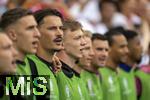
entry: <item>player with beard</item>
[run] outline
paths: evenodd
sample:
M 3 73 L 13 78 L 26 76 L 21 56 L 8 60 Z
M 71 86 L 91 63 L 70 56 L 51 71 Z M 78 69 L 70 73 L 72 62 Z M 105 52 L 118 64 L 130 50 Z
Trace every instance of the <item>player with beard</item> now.
M 136 82 L 137 81 L 138 84 L 138 80 L 138 78 L 135 79 L 134 72 L 135 67 L 139 62 L 140 64 L 142 53 L 142 48 L 139 35 L 134 31 L 129 30 L 125 30 L 122 32 L 123 34 L 126 38 L 128 42 L 128 46 L 129 52 L 127 55 L 127 58 L 123 61 L 124 62 L 120 64 L 120 67 L 118 73 L 120 84 L 121 89 L 122 93 L 121 91 L 121 96 L 122 100 L 137 100 L 137 95 L 138 95 L 136 90 L 139 90 L 139 88 L 136 89 Z M 139 85 L 137 84 L 137 86 Z
M 100 83 L 100 79 L 98 71 L 98 68 L 96 71 L 95 68 L 94 69 L 92 65 L 91 67 L 91 63 L 94 56 L 95 56 L 94 53 L 92 46 L 92 42 L 91 40 L 92 36 L 91 32 L 87 31 L 84 31 L 85 39 L 87 43 L 82 51 L 82 53 L 83 57 L 81 58 L 80 58 L 79 62 L 79 66 L 83 68 L 83 71 L 81 73 L 81 78 L 82 78 L 86 85 L 87 91 L 88 89 L 88 94 L 91 100 L 103 100 L 101 84 Z
M 108 31 L 106 34 L 109 44 L 110 48 L 109 54 L 109 58 L 107 60 L 105 67 L 101 68 L 100 67 L 100 72 L 102 80 L 102 84 L 103 94 L 104 100 L 121 100 L 121 91 L 118 78 L 117 74 L 118 72 L 117 73 L 117 68 L 121 61 L 126 58 L 127 52 L 128 54 L 127 41 L 123 34 L 122 33 L 115 31 Z
M 57 69 L 55 68 L 59 68 L 61 65 L 61 64 L 56 56 L 56 54 L 54 54 L 62 49 L 63 31 L 62 29 L 63 23 L 62 24 L 63 19 L 62 15 L 57 10 L 51 9 L 44 9 L 42 10 L 36 11 L 34 15 L 36 20 L 38 24 L 38 28 L 41 34 L 41 36 L 39 44 L 36 55 L 29 55 L 28 57 L 32 60 L 34 64 L 31 65 L 36 66 L 35 69 L 35 73 L 38 75 L 48 75 L 50 79 L 49 80 L 49 86 L 47 86 L 47 90 L 45 95 L 43 96 L 37 96 L 38 99 L 51 100 L 59 100 L 59 93 L 57 83 L 55 76 L 56 71 Z M 55 65 L 57 64 L 58 66 L 56 67 Z
M 135 73 L 138 78 L 140 78 L 140 80 L 142 85 L 142 89 L 141 92 L 142 90 L 140 97 L 139 95 L 139 100 L 148 100 L 150 97 L 149 92 L 150 94 L 150 80 L 149 82 L 150 78 L 150 64 L 147 66 L 141 67 L 141 70 L 137 69 L 139 70 L 136 70 L 136 73 Z M 149 45 L 149 57 L 150 55 L 150 43 Z
M 77 65 L 77 61 L 82 57 L 82 53 L 81 52 L 83 49 L 86 43 L 84 39 L 84 35 L 83 33 L 81 24 L 79 22 L 72 20 L 66 20 L 63 25 L 64 35 L 64 50 L 63 50 L 60 52 L 59 52 L 58 56 L 60 59 L 62 63 L 62 73 L 60 74 L 58 74 L 57 78 L 59 86 L 60 91 L 60 95 L 61 95 L 60 99 L 64 100 L 68 99 L 75 100 L 89 100 L 88 93 L 87 95 L 87 90 L 84 83 L 81 78 L 80 75 L 82 68 Z

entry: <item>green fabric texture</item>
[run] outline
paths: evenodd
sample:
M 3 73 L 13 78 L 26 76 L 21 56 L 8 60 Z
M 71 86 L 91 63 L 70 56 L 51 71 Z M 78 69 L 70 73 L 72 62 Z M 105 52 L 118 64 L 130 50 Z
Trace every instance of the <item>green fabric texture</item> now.
M 118 68 L 118 74 L 121 90 L 121 100 L 137 100 L 136 84 L 135 81 L 134 72 L 133 68 L 130 72 L 127 72 L 123 70 L 120 68 Z
M 25 65 L 19 64 L 17 64 L 17 73 L 20 75 L 31 75 L 32 74 L 31 71 L 29 63 L 27 57 L 26 57 L 24 61 L 25 63 Z
M 72 79 L 75 84 L 76 82 L 77 88 L 74 89 L 78 89 L 77 90 L 79 93 L 81 98 L 79 99 L 82 100 L 90 100 L 90 98 L 88 94 L 88 89 L 87 91 L 86 85 L 84 81 L 84 79 L 83 81 L 81 77 L 78 77 L 74 75 L 74 79 L 73 77 Z
M 49 97 L 50 99 L 51 100 L 59 100 L 59 93 L 56 79 L 54 73 L 50 70 L 50 66 L 48 66 L 37 57 L 38 56 L 32 55 L 28 55 L 28 56 L 32 61 L 33 59 L 34 64 L 35 63 L 38 73 L 38 75 L 45 75 L 49 76 L 49 81 L 48 82 L 49 86 L 47 86 L 47 88 L 50 92 L 48 99 Z
M 121 93 L 120 89 L 119 80 L 116 72 L 109 68 L 105 67 L 104 68 L 100 68 L 99 71 L 101 75 L 102 81 L 102 85 L 103 95 L 103 99 L 106 100 L 121 100 Z
M 59 92 L 60 100 L 73 100 L 73 96 L 76 97 L 77 96 L 74 96 L 76 94 L 74 90 L 73 92 L 71 85 L 69 81 L 72 81 L 67 77 L 66 77 L 62 71 L 57 74 L 56 75 L 57 82 L 59 90 Z M 74 98 L 74 100 L 78 100 L 75 98 Z
M 17 72 L 16 70 L 17 74 L 18 75 L 23 76 L 23 75 L 27 75 L 31 76 L 32 75 L 29 63 L 27 57 L 25 57 L 24 63 L 26 64 L 22 65 L 24 64 L 17 64 Z M 26 97 L 30 100 L 36 100 L 35 97 L 36 96 L 31 95 Z M 25 85 L 25 90 L 26 88 L 26 83 Z M 32 87 L 32 85 L 30 86 Z M 19 76 L 17 76 L 17 77 L 18 77 Z M 32 89 L 33 88 L 31 88 L 31 89 Z M 27 94 L 27 91 L 26 92 Z
M 137 69 L 135 73 L 135 74 L 139 79 L 140 77 L 140 80 L 142 84 L 142 92 L 139 100 L 150 100 L 150 74 L 144 72 L 138 69 Z
M 74 74 L 73 75 L 71 78 L 67 77 L 62 71 L 56 75 L 57 79 L 58 86 L 59 88 L 60 96 L 60 100 L 89 100 L 89 99 L 85 85 L 82 79 Z
M 88 90 L 88 94 L 90 98 L 90 100 L 103 100 L 103 94 L 101 85 L 100 80 L 100 76 L 98 76 L 94 73 L 84 70 L 81 74 L 81 78 L 83 79 L 83 82 L 85 82 L 87 90 Z

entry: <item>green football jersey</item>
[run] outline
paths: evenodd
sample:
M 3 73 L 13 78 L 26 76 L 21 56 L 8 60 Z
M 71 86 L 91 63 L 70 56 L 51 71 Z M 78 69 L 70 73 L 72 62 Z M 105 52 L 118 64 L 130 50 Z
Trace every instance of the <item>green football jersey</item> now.
M 38 57 L 35 55 L 28 55 L 28 56 L 35 64 L 37 71 L 38 75 L 41 76 L 39 75 L 44 75 L 49 77 L 49 79 L 47 83 L 49 84 L 45 86 L 47 87 L 46 95 L 46 99 L 49 100 L 47 99 L 52 100 L 59 100 L 59 93 L 57 83 L 56 78 L 53 72 L 52 68 L 52 64 L 39 57 Z
M 32 75 L 29 63 L 27 57 L 26 57 L 24 61 L 17 61 L 17 74 L 22 75 Z
M 99 71 L 101 75 L 102 81 L 102 85 L 103 95 L 103 99 L 106 100 L 121 100 L 121 92 L 120 88 L 119 81 L 117 74 L 115 71 L 109 68 L 105 67 L 101 68 L 100 67 Z
M 95 74 L 95 73 L 84 70 L 81 74 L 81 76 L 83 80 L 84 83 L 85 81 L 86 87 L 88 90 L 88 94 L 90 98 L 90 100 L 103 100 L 103 94 L 101 85 L 100 80 L 100 76 Z
M 59 73 L 56 75 L 59 89 L 60 95 L 60 100 L 89 100 L 88 94 L 86 93 L 88 93 L 86 89 L 86 87 L 82 79 L 81 79 L 79 74 L 77 75 L 78 74 L 66 64 L 62 62 L 62 69 L 61 73 Z
M 57 74 L 56 75 L 57 82 L 59 90 L 59 92 L 60 100 L 73 100 L 74 91 L 72 91 L 72 88 L 70 84 L 69 83 L 70 79 L 64 75 L 64 74 L 62 71 Z
M 29 59 L 28 61 L 27 57 L 25 57 L 24 61 L 17 61 L 17 66 L 16 77 L 23 76 L 27 77 L 28 75 L 31 79 L 32 76 L 31 69 L 29 62 Z M 26 96 L 28 95 L 25 96 L 28 97 L 29 100 L 35 100 L 36 100 L 34 95 L 32 94 L 30 95 Z M 26 81 L 24 85 L 25 86 L 25 90 L 26 88 L 27 86 L 26 85 Z M 24 93 L 27 94 L 27 90 L 24 91 L 26 92 Z M 32 83 L 31 86 L 31 91 L 33 87 L 32 88 Z M 19 81 L 17 80 L 16 80 L 17 82 Z M 32 82 L 32 79 L 31 80 Z M 29 99 L 29 98 L 30 98 L 31 99 Z
M 138 100 L 149 100 L 150 98 L 150 74 L 148 73 L 146 73 L 142 71 L 139 69 L 138 68 L 135 72 L 135 75 L 140 79 L 142 86 L 142 92 L 140 98 L 139 96 L 140 99 Z
M 122 99 L 120 100 L 137 100 L 137 95 L 136 86 L 134 72 L 134 68 L 133 70 L 132 68 L 130 72 L 127 72 L 120 68 L 118 68 L 118 74 L 119 80 L 121 91 L 121 97 Z

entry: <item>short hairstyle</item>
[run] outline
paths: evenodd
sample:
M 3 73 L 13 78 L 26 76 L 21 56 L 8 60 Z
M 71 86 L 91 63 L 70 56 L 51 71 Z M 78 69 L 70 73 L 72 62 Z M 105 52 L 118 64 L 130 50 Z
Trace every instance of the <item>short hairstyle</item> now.
M 98 40 L 107 41 L 107 40 L 106 36 L 98 33 L 94 33 L 92 36 L 91 40 L 94 41 L 94 40 Z
M 83 30 L 84 36 L 87 37 L 92 38 L 92 33 L 91 32 L 87 30 Z
M 0 25 L 0 27 L 4 30 L 9 26 L 15 23 L 16 23 L 16 21 L 25 16 L 32 15 L 33 15 L 31 11 L 21 8 L 16 8 L 9 10 L 4 13 L 1 18 Z
M 82 30 L 82 26 L 78 21 L 72 20 L 67 20 L 63 22 L 63 28 L 64 32 L 66 30 L 74 31 L 80 29 Z
M 118 4 L 121 8 L 122 4 L 124 4 L 130 0 L 118 0 Z
M 113 37 L 115 36 L 124 35 L 122 33 L 114 30 L 109 30 L 109 31 L 105 33 L 106 38 L 107 37 L 109 45 L 110 45 L 111 47 L 114 42 Z
M 114 0 L 100 0 L 98 3 L 98 7 L 100 11 L 104 8 L 104 6 L 103 8 L 104 4 L 109 3 L 113 4 L 115 8 L 116 7 L 117 9 L 118 5 L 117 7 L 117 2 L 114 1 L 116 0 L 112 1 Z
M 136 31 L 130 30 L 125 30 L 124 32 L 123 30 L 123 34 L 126 38 L 128 42 L 129 41 L 138 36 L 138 33 Z
M 42 24 L 41 23 L 46 16 L 56 16 L 60 17 L 63 22 L 63 16 L 62 15 L 58 10 L 54 9 L 46 8 L 48 9 L 44 9 L 36 11 L 34 14 L 35 19 L 38 24 Z
M 116 31 L 122 33 L 126 30 L 121 26 L 117 26 L 119 27 L 115 27 L 108 29 L 111 30 Z
M 122 6 L 127 2 L 131 0 L 118 0 L 117 4 L 120 12 L 122 11 Z

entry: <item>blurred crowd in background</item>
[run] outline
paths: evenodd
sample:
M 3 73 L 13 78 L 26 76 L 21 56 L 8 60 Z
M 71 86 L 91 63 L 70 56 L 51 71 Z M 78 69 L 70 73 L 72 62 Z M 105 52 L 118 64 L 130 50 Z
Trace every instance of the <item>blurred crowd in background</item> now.
M 109 29 L 116 28 L 122 28 L 136 31 L 140 34 L 143 48 L 143 59 L 141 63 L 141 64 L 145 65 L 149 63 L 149 62 L 150 49 L 149 51 L 150 45 L 150 0 L 0 0 L 0 15 L 2 15 L 6 10 L 11 9 L 18 7 L 22 7 L 28 9 L 29 9 L 34 12 L 41 9 L 46 8 L 53 8 L 59 10 L 63 15 L 65 19 L 74 19 L 78 21 L 82 24 L 84 30 L 85 29 L 90 31 L 93 33 L 105 34 Z

